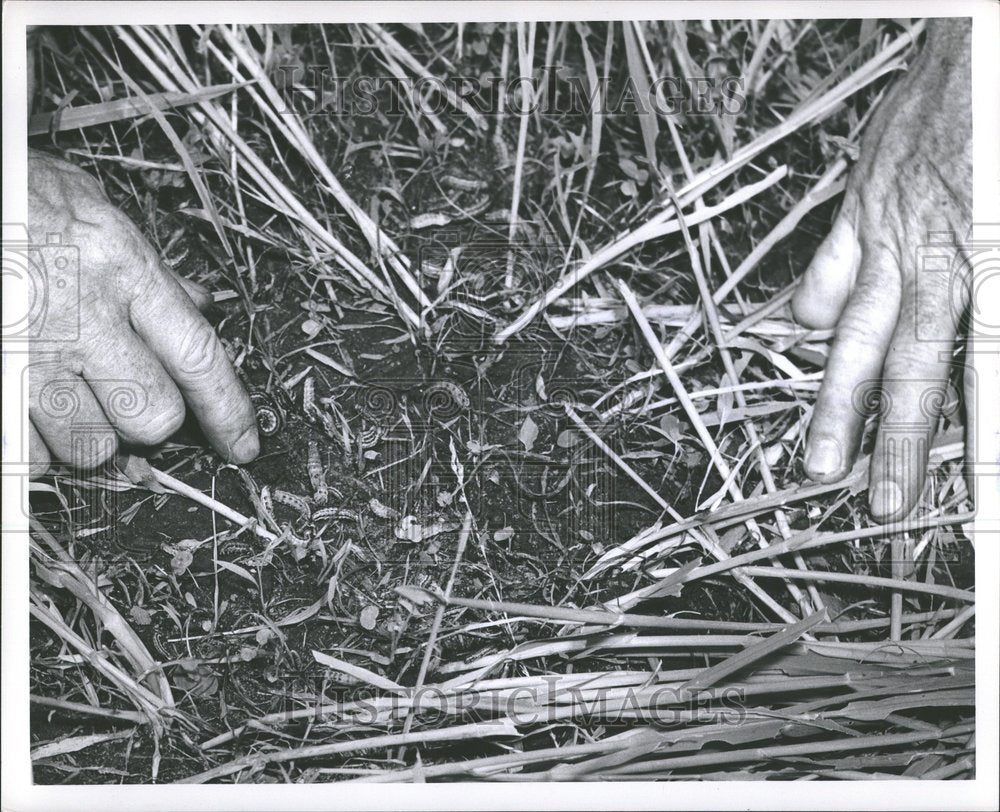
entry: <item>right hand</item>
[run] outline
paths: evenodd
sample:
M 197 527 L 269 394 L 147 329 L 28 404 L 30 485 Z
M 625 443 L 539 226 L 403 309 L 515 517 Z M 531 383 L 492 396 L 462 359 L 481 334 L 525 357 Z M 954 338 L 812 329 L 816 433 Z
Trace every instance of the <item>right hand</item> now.
M 883 409 L 870 467 L 869 503 L 873 519 L 882 523 L 903 519 L 913 510 L 923 492 L 929 451 L 942 404 L 947 401 L 950 361 L 962 311 L 951 290 L 967 291 L 968 262 L 955 262 L 952 275 L 926 272 L 918 263 L 918 250 L 934 232 L 956 234 L 955 256 L 972 222 L 971 26 L 968 20 L 955 18 L 930 21 L 927 41 L 918 60 L 877 109 L 862 140 L 859 159 L 850 176 L 842 209 L 803 277 L 791 305 L 798 320 L 807 327 L 837 329 L 811 422 L 804 461 L 805 474 L 818 483 L 839 481 L 850 471 L 860 446 L 868 409 L 873 401 Z
M 29 371 L 30 454 L 32 475 L 44 473 L 55 459 L 83 468 L 99 466 L 115 453 L 119 440 L 146 447 L 161 443 L 181 426 L 189 405 L 210 442 L 228 460 L 242 464 L 257 457 L 259 446 L 254 409 L 216 334 L 198 310 L 212 301 L 206 290 L 167 269 L 137 227 L 108 200 L 96 180 L 81 169 L 47 154 L 29 151 L 29 233 L 35 245 L 45 245 L 48 235 L 57 235 L 61 244 L 79 251 L 79 267 L 43 267 L 48 298 L 43 321 L 32 332 L 32 355 Z

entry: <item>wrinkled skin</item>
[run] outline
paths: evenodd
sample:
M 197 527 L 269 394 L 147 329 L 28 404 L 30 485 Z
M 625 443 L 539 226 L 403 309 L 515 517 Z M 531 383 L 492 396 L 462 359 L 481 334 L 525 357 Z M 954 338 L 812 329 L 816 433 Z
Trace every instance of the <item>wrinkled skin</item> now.
M 47 235 L 57 235 L 61 245 L 78 249 L 79 266 L 58 267 L 55 261 L 45 263 L 48 300 L 44 320 L 33 329 L 29 385 L 30 449 L 33 474 L 43 473 L 55 459 L 83 468 L 98 466 L 115 454 L 119 441 L 144 446 L 160 444 L 180 427 L 189 406 L 212 445 L 228 460 L 240 463 L 253 459 L 260 450 L 252 405 L 212 327 L 198 311 L 212 301 L 205 290 L 168 270 L 135 225 L 109 202 L 94 177 L 64 161 L 32 150 L 29 154 L 29 233 L 35 245 L 46 245 Z
M 820 483 L 837 481 L 848 473 L 858 452 L 866 415 L 865 403 L 880 402 L 879 427 L 870 467 L 869 503 L 873 517 L 882 523 L 901 519 L 911 512 L 918 500 L 926 478 L 927 454 L 943 400 L 936 393 L 944 390 L 963 303 L 952 291 L 962 273 L 929 273 L 919 267 L 918 250 L 928 242 L 928 232 L 952 232 L 958 241 L 965 239 L 971 222 L 972 185 L 971 134 L 970 24 L 963 20 L 929 21 L 927 39 L 915 63 L 881 103 L 864 133 L 857 163 L 852 170 L 839 216 L 807 269 L 793 300 L 793 310 L 800 323 L 813 328 L 835 328 L 835 337 L 811 421 L 805 456 L 805 473 Z

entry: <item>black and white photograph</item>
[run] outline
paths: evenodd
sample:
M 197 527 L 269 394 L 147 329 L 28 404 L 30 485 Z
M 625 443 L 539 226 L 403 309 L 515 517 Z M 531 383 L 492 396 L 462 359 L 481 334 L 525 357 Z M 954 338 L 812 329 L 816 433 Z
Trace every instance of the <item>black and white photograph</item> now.
M 1000 506 L 1000 15 L 997 3 L 12 3 L 4 5 L 3 458 L 4 809 L 703 808 L 997 808 L 997 572 Z

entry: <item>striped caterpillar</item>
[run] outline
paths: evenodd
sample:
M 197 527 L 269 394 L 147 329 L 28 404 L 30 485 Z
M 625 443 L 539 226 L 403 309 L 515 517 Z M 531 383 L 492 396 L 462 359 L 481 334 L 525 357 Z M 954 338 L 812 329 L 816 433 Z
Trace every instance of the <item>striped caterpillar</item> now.
M 281 490 L 275 490 L 273 494 L 274 501 L 295 509 L 305 518 L 309 517 L 311 510 L 310 506 L 307 500 L 300 496 Z
M 323 521 L 332 519 L 349 520 L 359 520 L 360 514 L 355 511 L 343 508 L 326 508 L 315 511 L 310 518 L 314 522 Z
M 315 440 L 309 440 L 308 447 L 307 470 L 310 482 L 314 490 L 313 500 L 320 505 L 325 505 L 329 497 L 329 490 L 326 481 L 325 473 L 320 456 L 318 446 Z
M 303 384 L 303 399 L 302 403 L 303 411 L 308 417 L 316 411 L 315 396 L 315 380 L 311 376 L 306 378 Z

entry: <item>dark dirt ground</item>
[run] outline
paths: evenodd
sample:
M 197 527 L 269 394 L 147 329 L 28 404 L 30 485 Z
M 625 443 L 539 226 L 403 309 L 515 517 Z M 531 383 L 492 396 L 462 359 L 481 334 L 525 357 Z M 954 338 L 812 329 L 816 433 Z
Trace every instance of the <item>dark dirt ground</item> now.
M 649 497 L 571 425 L 560 404 L 589 404 L 646 364 L 628 327 L 558 335 L 541 322 L 499 348 L 490 336 L 560 274 L 562 249 L 550 243 L 542 215 L 519 246 L 514 292 L 500 290 L 508 249 L 506 227 L 477 219 L 423 232 L 405 229 L 407 217 L 443 206 L 442 171 L 487 182 L 491 209 L 507 207 L 506 167 L 486 138 L 457 147 L 421 143 L 423 164 L 401 191 L 406 207 L 376 191 L 396 184 L 395 167 L 374 148 L 345 152 L 346 145 L 387 138 L 385 121 L 358 116 L 335 121 L 321 147 L 355 201 L 380 216 L 416 266 L 440 270 L 454 247 L 463 247 L 454 275 L 466 282 L 452 298 L 488 314 L 491 321 L 455 306 L 439 312 L 432 341 L 410 339 L 389 306 L 322 283 L 324 269 L 293 267 L 279 254 L 258 258 L 252 325 L 243 297 L 219 304 L 212 315 L 248 387 L 264 406 L 284 412 L 282 429 L 262 439 L 261 456 L 244 470 L 261 486 L 309 498 L 313 491 L 306 464 L 309 441 L 317 443 L 331 493 L 326 507 L 344 508 L 353 515 L 310 525 L 290 507 L 276 505 L 276 518 L 316 544 L 301 561 L 279 548 L 268 566 L 250 566 L 265 544 L 248 533 L 201 546 L 181 572 L 167 547 L 183 539 L 207 539 L 227 524 L 184 498 L 140 491 L 100 492 L 66 480 L 61 486 L 73 509 L 73 556 L 100 571 L 106 596 L 125 611 L 149 649 L 168 661 L 172 684 L 188 690 L 179 707 L 198 725 L 162 742 L 160 782 L 205 769 L 190 745 L 318 692 L 347 696 L 356 687 L 332 684 L 309 654 L 320 649 L 402 682 L 416 676 L 433 611 L 398 598 L 397 585 L 443 585 L 454 562 L 464 496 L 476 522 L 453 591 L 460 596 L 552 605 L 591 606 L 647 584 L 645 575 L 613 571 L 586 583 L 580 577 L 599 555 L 664 517 Z M 721 483 L 691 436 L 673 444 L 629 418 L 605 426 L 604 441 L 627 457 L 636 471 L 686 517 Z M 211 247 L 211 233 L 170 212 L 186 192 L 154 184 L 141 205 L 119 185 L 108 191 L 146 230 L 162 239 L 182 228 L 180 271 L 217 289 L 242 287 Z M 189 426 L 151 462 L 247 516 L 255 514 L 244 480 L 203 448 L 196 427 Z M 147 782 L 154 747 L 150 736 L 140 733 L 124 758 L 118 741 L 91 747 L 62 766 L 38 764 L 34 778 L 41 783 Z M 743 288 L 766 300 L 793 279 L 826 231 L 836 205 L 830 202 L 813 211 Z M 656 614 L 683 611 L 708 619 L 763 620 L 742 592 L 724 577 L 689 584 L 683 596 L 644 603 L 640 611 Z M 732 256 L 743 256 L 788 208 L 788 196 L 814 182 L 808 171 L 736 212 L 719 232 Z M 32 623 L 33 693 L 63 697 L 66 681 L 89 682 L 84 670 L 68 663 L 53 671 L 61 647 L 45 628 Z M 513 624 L 498 624 L 442 638 L 435 664 L 509 647 L 527 636 Z M 772 148 L 760 164 L 815 167 L 833 147 L 815 132 L 802 132 Z M 635 273 L 632 284 L 645 296 L 659 289 L 663 303 L 695 301 L 694 281 L 669 271 L 660 279 Z M 61 732 L 103 730 L 100 721 L 57 714 L 40 707 L 33 711 L 34 736 L 52 740 Z M 303 373 L 309 368 L 318 402 L 330 401 L 339 416 L 332 434 L 302 408 Z M 32 499 L 33 514 L 64 535 L 68 525 L 56 499 L 42 492 Z M 413 516 L 419 530 L 440 522 L 447 529 L 416 542 L 396 536 L 404 516 Z M 547 173 L 533 168 L 525 177 L 525 200 L 546 200 Z M 713 361 L 688 373 L 693 387 L 717 385 L 720 368 Z M 605 138 L 636 142 L 635 129 L 611 116 Z M 595 246 L 614 234 L 612 211 L 586 234 Z M 470 47 L 460 69 L 479 69 L 496 42 L 487 49 Z M 499 752 L 492 743 L 464 743 L 462 758 Z M 302 350 L 307 344 L 352 372 L 344 376 Z M 657 263 L 659 248 L 647 245 L 635 254 L 635 265 Z M 523 748 L 552 745 L 544 729 L 525 738 Z M 682 655 L 662 667 L 703 665 L 700 657 Z M 870 573 L 888 574 L 869 546 L 856 553 L 871 554 Z M 745 121 L 749 130 L 770 114 L 764 104 Z M 608 667 L 596 657 L 567 664 L 567 668 Z M 278 622 L 305 608 L 309 617 L 285 628 Z M 848 521 L 854 508 L 845 501 L 830 519 Z M 538 429 L 530 444 L 521 441 L 526 418 Z M 786 605 L 790 599 L 775 581 L 764 586 Z M 971 557 L 951 569 L 971 581 Z M 518 673 L 521 663 L 505 663 L 495 675 Z M 779 474 L 790 484 L 800 475 L 792 466 Z M 847 128 L 857 117 L 853 108 L 837 123 Z M 213 555 L 243 571 L 213 566 Z M 107 706 L 118 700 L 91 686 Z M 843 561 L 825 559 L 829 567 L 850 569 Z M 688 133 L 695 155 L 701 133 Z M 454 199 L 467 206 L 480 192 Z M 363 753 L 344 766 L 365 764 Z M 605 181 L 603 163 L 593 188 Z M 450 745 L 433 749 L 447 758 Z M 793 526 L 809 523 L 793 513 Z

